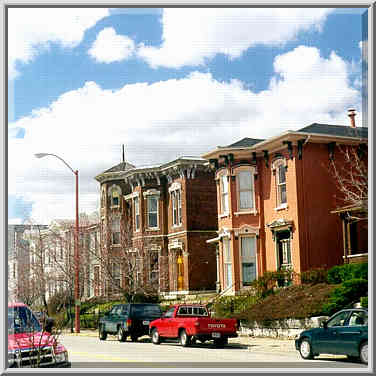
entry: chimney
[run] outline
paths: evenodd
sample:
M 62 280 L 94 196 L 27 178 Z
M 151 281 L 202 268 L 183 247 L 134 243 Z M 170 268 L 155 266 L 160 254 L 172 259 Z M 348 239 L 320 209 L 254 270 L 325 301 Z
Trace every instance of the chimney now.
M 355 118 L 356 114 L 355 109 L 348 109 L 348 115 L 350 119 L 350 127 L 355 128 L 356 126 L 355 122 Z

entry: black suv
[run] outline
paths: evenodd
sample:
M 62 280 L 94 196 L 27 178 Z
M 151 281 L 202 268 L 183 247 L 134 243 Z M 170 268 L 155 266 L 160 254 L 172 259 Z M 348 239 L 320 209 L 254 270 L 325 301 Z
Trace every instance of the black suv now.
M 99 339 L 104 341 L 107 337 L 107 334 L 116 334 L 119 341 L 124 342 L 129 335 L 132 341 L 137 341 L 138 337 L 149 334 L 149 323 L 154 320 L 162 316 L 162 312 L 160 307 L 158 304 L 146 303 L 131 303 L 127 304 L 122 304 L 116 305 L 99 320 Z

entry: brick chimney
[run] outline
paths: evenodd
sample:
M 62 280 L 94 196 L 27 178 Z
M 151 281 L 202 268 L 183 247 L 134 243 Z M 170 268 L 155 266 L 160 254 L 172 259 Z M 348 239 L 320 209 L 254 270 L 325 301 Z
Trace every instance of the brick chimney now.
M 356 126 L 355 122 L 355 118 L 356 114 L 355 109 L 348 109 L 348 115 L 350 119 L 350 127 L 355 128 Z

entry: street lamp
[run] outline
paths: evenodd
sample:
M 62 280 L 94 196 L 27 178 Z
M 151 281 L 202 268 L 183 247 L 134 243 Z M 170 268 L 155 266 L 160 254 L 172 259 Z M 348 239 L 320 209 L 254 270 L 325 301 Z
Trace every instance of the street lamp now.
M 63 162 L 73 173 L 76 177 L 76 209 L 75 232 L 75 247 L 74 251 L 75 267 L 75 327 L 76 333 L 80 333 L 80 304 L 79 281 L 79 247 L 78 242 L 79 226 L 78 203 L 78 170 L 73 170 L 69 164 L 65 162 L 62 158 L 54 154 L 48 153 L 37 153 L 34 157 L 41 158 L 48 156 L 53 156 L 57 158 Z

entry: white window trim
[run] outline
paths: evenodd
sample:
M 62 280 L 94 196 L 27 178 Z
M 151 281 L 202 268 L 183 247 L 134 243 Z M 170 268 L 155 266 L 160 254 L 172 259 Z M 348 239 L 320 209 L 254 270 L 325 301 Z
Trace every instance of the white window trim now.
M 138 193 L 137 195 L 133 197 L 134 209 L 134 218 L 135 232 L 140 232 L 141 226 L 141 220 L 140 205 L 140 201 Z M 137 229 L 137 224 L 136 217 L 137 219 L 136 208 L 135 199 L 139 200 L 138 201 L 138 210 L 139 222 L 139 226 Z
M 234 277 L 233 269 L 234 265 L 233 254 L 231 244 L 231 237 L 227 235 L 226 235 L 224 236 L 223 237 L 222 247 L 223 257 L 223 275 L 224 289 L 230 289 L 230 287 L 232 291 L 232 286 L 234 285 L 233 281 Z M 226 262 L 225 248 L 224 243 L 225 240 L 228 241 L 229 251 L 230 261 L 232 262 Z M 226 265 L 231 265 L 231 276 L 232 280 L 227 284 L 226 285 L 227 277 L 227 270 Z
M 279 167 L 284 166 L 286 170 L 285 173 L 287 172 L 287 163 L 285 158 L 283 157 L 279 157 L 279 158 L 272 162 L 272 171 L 274 171 L 275 172 L 274 181 L 276 193 L 276 205 L 277 205 L 275 209 L 276 211 L 288 208 L 287 203 L 287 173 L 286 176 L 285 184 L 286 190 L 286 201 L 285 203 L 281 203 L 281 201 L 279 189 L 279 176 L 278 171 Z
M 233 214 L 238 215 L 242 213 L 251 214 L 257 214 L 256 205 L 255 184 L 255 176 L 257 173 L 256 167 L 252 166 L 240 166 L 234 169 L 234 174 L 236 177 L 236 183 L 237 205 L 237 211 Z M 252 194 L 253 208 L 249 208 L 241 209 L 240 206 L 240 194 L 239 173 L 243 171 L 250 172 L 251 174 L 253 186 L 252 189 Z
M 160 195 L 158 191 L 158 194 L 146 194 L 146 196 L 144 191 L 144 197 L 146 197 L 146 207 L 147 223 L 147 227 L 146 231 L 154 231 L 159 230 L 159 199 Z M 149 211 L 148 198 L 153 198 L 155 197 L 157 201 L 157 226 L 155 227 L 150 227 L 149 220 Z
M 239 273 L 240 281 L 240 285 L 242 289 L 250 288 L 250 286 L 248 285 L 244 285 L 243 282 L 243 275 L 242 262 L 241 247 L 242 243 L 242 238 L 247 238 L 247 237 L 251 238 L 255 238 L 256 247 L 255 252 L 255 256 L 256 276 L 255 280 L 256 279 L 258 278 L 258 259 L 257 255 L 258 245 L 257 238 L 256 234 L 251 234 L 247 235 L 243 235 L 239 236 L 238 240 L 239 244 L 238 243 L 239 255 L 239 269 L 240 267 Z
M 219 213 L 218 218 L 223 218 L 229 216 L 230 212 L 230 177 L 227 170 L 223 170 L 218 172 L 216 176 L 216 181 L 217 179 L 219 183 L 218 188 L 219 198 L 218 196 L 219 204 Z M 227 203 L 228 209 L 227 211 L 223 211 L 223 204 L 222 197 L 223 199 L 222 188 L 222 178 L 226 176 L 227 178 Z
M 172 205 L 172 228 L 180 228 L 182 225 L 182 195 L 181 184 L 179 183 L 175 183 L 172 185 L 176 184 L 176 185 L 173 190 L 172 187 L 169 189 Z M 174 223 L 175 218 L 174 215 L 174 205 L 176 201 L 176 192 L 180 192 L 180 200 L 178 200 L 178 205 L 176 209 L 177 213 L 177 222 L 179 223 Z M 180 210 L 180 217 L 179 214 L 179 208 Z M 180 207 L 179 205 L 180 202 Z

